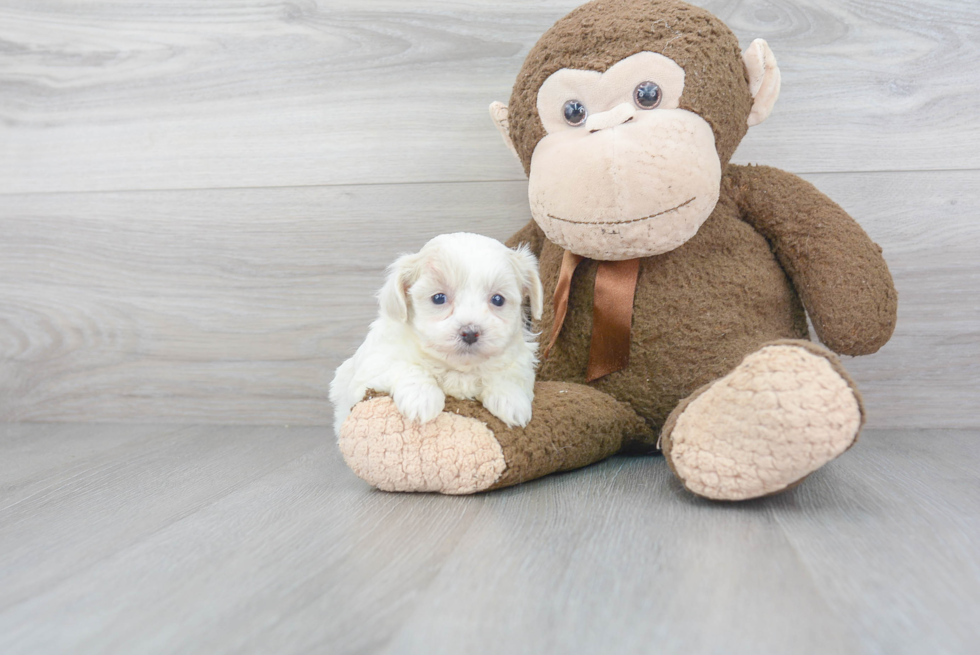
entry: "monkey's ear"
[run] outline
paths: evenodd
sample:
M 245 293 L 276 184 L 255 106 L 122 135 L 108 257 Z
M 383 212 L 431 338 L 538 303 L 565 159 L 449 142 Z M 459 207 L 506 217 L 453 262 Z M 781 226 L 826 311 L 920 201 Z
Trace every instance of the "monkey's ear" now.
M 419 266 L 421 259 L 419 254 L 401 255 L 387 270 L 387 277 L 384 285 L 378 294 L 380 309 L 383 316 L 397 322 L 403 322 L 408 320 L 408 289 L 419 278 Z
M 748 126 L 754 126 L 764 121 L 770 114 L 779 94 L 781 82 L 781 76 L 775 57 L 766 41 L 762 39 L 755 39 L 742 54 L 743 61 L 747 74 L 751 94 L 753 98 L 753 105 L 747 120 Z
M 514 145 L 509 133 L 509 115 L 508 106 L 498 101 L 492 102 L 489 109 L 491 117 L 498 130 L 503 138 L 505 143 L 511 152 L 520 160 L 520 158 Z

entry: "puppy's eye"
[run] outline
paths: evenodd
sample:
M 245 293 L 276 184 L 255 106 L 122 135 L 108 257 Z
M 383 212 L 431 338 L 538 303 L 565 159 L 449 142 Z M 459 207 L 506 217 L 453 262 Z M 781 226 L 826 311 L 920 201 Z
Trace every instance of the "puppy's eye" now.
M 437 305 L 443 305 L 446 301 L 446 295 L 442 293 L 438 293 L 432 296 L 432 302 Z
M 505 302 L 505 298 L 498 294 L 496 294 L 491 297 L 491 303 L 496 306 L 499 307 L 503 306 Z
M 634 91 L 634 100 L 637 106 L 642 109 L 652 109 L 657 107 L 661 103 L 662 97 L 662 91 L 657 83 L 650 81 L 646 81 L 638 84 Z
M 571 126 L 575 127 L 583 125 L 588 115 L 586 107 L 579 100 L 569 100 L 564 105 L 562 110 L 565 121 Z

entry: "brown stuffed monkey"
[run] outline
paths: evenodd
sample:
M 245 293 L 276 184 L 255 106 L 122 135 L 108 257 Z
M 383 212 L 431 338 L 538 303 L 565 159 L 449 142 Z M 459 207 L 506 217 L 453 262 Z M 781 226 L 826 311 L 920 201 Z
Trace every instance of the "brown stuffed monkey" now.
M 756 39 L 743 54 L 733 33 L 711 13 L 675 0 L 596 0 L 576 9 L 546 32 L 530 52 L 516 80 L 509 105 L 492 104 L 491 116 L 528 174 L 532 220 L 508 244 L 527 243 L 538 257 L 548 305 L 539 324 L 543 349 L 530 424 L 511 430 L 474 401 L 448 399 L 444 413 L 425 426 L 404 422 L 388 396 L 372 396 L 355 406 L 340 435 L 340 447 L 350 468 L 380 489 L 461 494 L 497 488 L 593 463 L 621 451 L 659 451 L 688 490 L 712 499 L 737 500 L 769 495 L 790 487 L 853 445 L 865 417 L 860 394 L 834 354 L 861 355 L 875 352 L 892 336 L 898 298 L 880 250 L 850 216 L 810 184 L 776 168 L 730 165 L 729 160 L 748 128 L 767 118 L 779 92 L 780 74 L 767 43 Z M 826 349 L 809 341 L 807 314 Z

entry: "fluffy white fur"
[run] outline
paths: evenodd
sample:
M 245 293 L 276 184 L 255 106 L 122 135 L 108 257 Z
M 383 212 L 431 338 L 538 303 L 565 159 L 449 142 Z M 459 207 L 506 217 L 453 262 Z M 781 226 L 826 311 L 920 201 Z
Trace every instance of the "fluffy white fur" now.
M 444 408 L 445 396 L 482 401 L 486 409 L 510 426 L 524 426 L 530 421 L 537 347 L 523 311 L 523 300 L 528 297 L 533 318 L 541 318 L 543 295 L 536 259 L 525 246 L 515 251 L 490 238 L 466 232 L 437 236 L 416 253 L 402 256 L 389 267 L 386 281 L 378 296 L 381 313 L 356 353 L 337 369 L 329 394 L 335 408 L 335 429 L 338 434 L 353 405 L 362 400 L 367 388 L 389 393 L 400 412 L 408 419 L 425 423 L 435 418 Z M 492 300 L 499 295 L 504 303 L 497 307 Z M 446 299 L 437 305 L 439 293 Z

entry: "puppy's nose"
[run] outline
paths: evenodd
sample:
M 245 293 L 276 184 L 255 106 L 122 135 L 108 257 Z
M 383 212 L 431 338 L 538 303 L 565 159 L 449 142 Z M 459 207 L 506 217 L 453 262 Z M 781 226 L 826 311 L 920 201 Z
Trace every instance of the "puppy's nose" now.
M 460 336 L 465 343 L 471 345 L 477 342 L 480 335 L 479 328 L 476 326 L 469 325 L 464 327 L 460 331 Z

